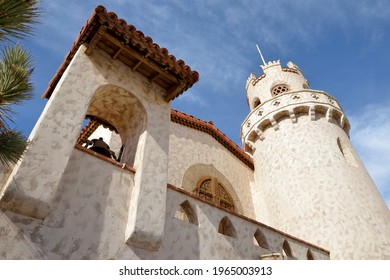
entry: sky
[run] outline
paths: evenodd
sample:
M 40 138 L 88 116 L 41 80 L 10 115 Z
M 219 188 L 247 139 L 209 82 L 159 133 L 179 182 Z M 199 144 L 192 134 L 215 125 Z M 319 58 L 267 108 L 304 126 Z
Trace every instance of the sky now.
M 308 80 L 312 89 L 323 90 L 335 97 L 343 108 L 351 124 L 351 140 L 389 207 L 390 204 L 390 117 L 390 1 L 384 0 L 323 0 L 319 1 L 297 0 L 243 0 L 239 1 L 221 0 L 175 0 L 169 1 L 147 0 L 113 0 L 109 1 L 77 0 L 41 0 L 42 16 L 33 36 L 26 40 L 20 41 L 21 45 L 30 51 L 34 59 L 35 69 L 32 79 L 35 87 L 33 99 L 16 108 L 15 127 L 28 136 L 47 102 L 40 98 L 95 6 L 102 5 L 152 38 L 159 45 L 168 49 L 177 59 L 181 58 L 194 70 L 200 73 L 200 81 L 173 102 L 172 107 L 207 121 L 210 121 L 238 145 L 242 146 L 239 138 L 240 126 L 249 112 L 245 96 L 245 83 L 250 73 L 263 74 L 259 67 L 262 62 L 255 46 L 259 44 L 266 61 L 280 60 L 284 68 L 289 60 L 298 65 Z

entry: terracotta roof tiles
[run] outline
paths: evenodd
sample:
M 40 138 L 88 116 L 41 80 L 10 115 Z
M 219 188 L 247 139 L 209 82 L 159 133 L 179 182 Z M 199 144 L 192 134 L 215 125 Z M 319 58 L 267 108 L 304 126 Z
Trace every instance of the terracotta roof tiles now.
M 155 71 L 162 76 L 161 80 L 165 79 L 168 81 L 160 81 L 161 86 L 166 86 L 167 92 L 166 101 L 172 100 L 190 87 L 199 80 L 199 76 L 198 72 L 194 71 L 182 60 L 170 54 L 166 48 L 162 48 L 158 44 L 154 43 L 152 38 L 143 34 L 132 25 L 128 24 L 124 19 L 119 19 L 115 13 L 109 12 L 102 6 L 97 6 L 94 11 L 81 30 L 79 35 L 53 78 L 43 96 L 45 98 L 50 98 L 53 91 L 79 47 L 83 44 L 85 44 L 92 49 L 96 46 L 104 47 L 107 52 L 112 51 L 115 53 L 123 49 L 126 55 L 135 55 L 136 58 L 141 59 L 143 64 L 148 64 L 147 70 L 151 71 Z M 114 57 L 114 53 L 109 53 Z

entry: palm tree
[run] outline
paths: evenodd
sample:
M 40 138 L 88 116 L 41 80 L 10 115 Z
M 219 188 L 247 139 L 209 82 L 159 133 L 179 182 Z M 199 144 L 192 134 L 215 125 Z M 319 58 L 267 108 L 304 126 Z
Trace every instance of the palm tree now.
M 27 145 L 26 139 L 21 132 L 10 128 L 9 122 L 12 122 L 12 116 L 14 113 L 12 105 L 18 104 L 32 97 L 32 84 L 30 80 L 33 69 L 30 54 L 19 45 L 13 43 L 13 39 L 22 39 L 31 34 L 33 30 L 32 25 L 37 23 L 37 19 L 40 15 L 40 11 L 37 7 L 39 0 L 0 0 L 0 39 L 3 43 L 1 47 L 0 56 L 0 162 L 9 165 L 17 162 L 22 155 Z

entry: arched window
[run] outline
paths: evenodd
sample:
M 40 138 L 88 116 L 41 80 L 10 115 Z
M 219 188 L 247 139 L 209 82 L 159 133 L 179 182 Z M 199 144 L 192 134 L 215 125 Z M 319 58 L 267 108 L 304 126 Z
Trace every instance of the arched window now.
M 253 109 L 257 108 L 261 103 L 260 99 L 257 97 L 256 96 L 253 100 L 253 104 L 252 102 L 253 106 Z
M 312 253 L 310 249 L 308 249 L 307 252 L 307 260 L 314 260 L 313 254 Z
M 232 223 L 229 218 L 225 216 L 220 222 L 218 228 L 218 233 L 228 236 L 236 238 L 236 231 Z
M 286 239 L 283 243 L 282 248 L 283 255 L 289 257 L 287 258 L 292 258 L 294 257 L 291 250 L 289 243 L 288 243 Z
M 231 211 L 235 211 L 235 207 L 234 202 L 230 194 L 226 190 L 224 186 L 219 182 L 217 178 L 212 177 L 212 178 L 209 177 L 205 178 L 201 178 L 198 182 L 196 187 L 193 192 L 203 200 L 208 201 L 216 205 Z
M 269 247 L 266 239 L 264 235 L 261 230 L 257 229 L 254 235 L 254 241 L 255 245 L 257 245 L 266 249 L 269 249 Z
M 275 86 L 271 89 L 271 92 L 272 96 L 277 96 L 284 93 L 289 91 L 289 87 L 285 84 L 279 84 Z
M 187 200 L 182 203 L 179 206 L 175 213 L 175 218 L 184 221 L 197 225 L 198 224 L 197 219 L 196 213 L 193 209 L 188 201 L 189 200 Z

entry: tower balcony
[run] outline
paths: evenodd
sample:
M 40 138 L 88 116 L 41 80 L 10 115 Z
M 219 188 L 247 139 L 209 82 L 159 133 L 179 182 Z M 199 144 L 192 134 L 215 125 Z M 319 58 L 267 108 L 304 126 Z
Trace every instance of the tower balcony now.
M 306 89 L 305 90 L 291 91 L 281 94 L 274 98 L 268 100 L 255 108 L 247 117 L 241 126 L 241 137 L 244 150 L 251 155 L 255 149 L 254 143 L 257 139 L 264 140 L 264 132 L 269 129 L 279 130 L 278 123 L 282 120 L 289 118 L 293 124 L 297 123 L 297 119 L 301 116 L 308 115 L 313 121 L 322 116 L 325 116 L 329 122 L 333 122 L 339 125 L 349 136 L 350 125 L 341 107 L 335 98 L 323 91 Z

